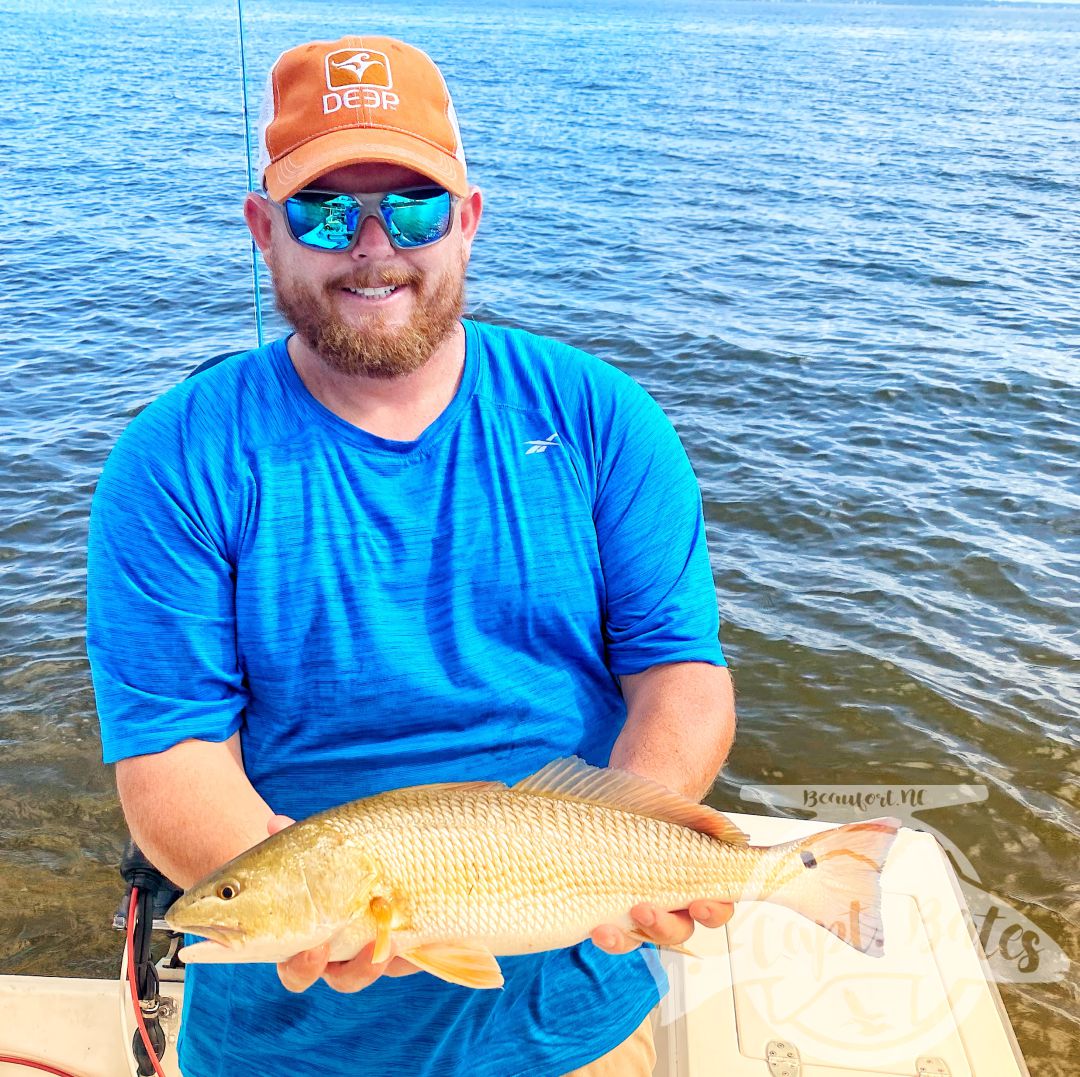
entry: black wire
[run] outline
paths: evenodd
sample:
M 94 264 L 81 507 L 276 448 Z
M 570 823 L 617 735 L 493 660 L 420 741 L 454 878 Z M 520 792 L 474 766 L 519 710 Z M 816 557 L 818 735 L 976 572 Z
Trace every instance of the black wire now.
M 136 920 L 133 938 L 133 956 L 137 987 L 140 999 L 155 999 L 158 994 L 158 975 L 153 963 L 151 952 L 151 934 L 153 926 L 153 891 L 140 889 L 136 906 Z

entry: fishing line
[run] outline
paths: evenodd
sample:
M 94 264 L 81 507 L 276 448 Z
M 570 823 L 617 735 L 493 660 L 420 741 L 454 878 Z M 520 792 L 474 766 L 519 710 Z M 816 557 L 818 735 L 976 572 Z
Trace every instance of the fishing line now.
M 244 138 L 247 166 L 247 185 L 249 192 L 255 189 L 252 161 L 247 84 L 246 57 L 245 50 L 242 0 L 237 0 L 238 41 L 242 83 L 242 103 L 244 122 Z M 257 336 L 258 345 L 262 347 L 264 340 L 258 250 L 253 236 L 251 242 L 252 275 Z

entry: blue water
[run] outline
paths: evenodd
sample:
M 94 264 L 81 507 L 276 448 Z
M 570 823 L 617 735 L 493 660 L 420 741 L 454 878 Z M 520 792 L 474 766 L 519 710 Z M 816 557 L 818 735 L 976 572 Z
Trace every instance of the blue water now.
M 1080 511 L 1080 7 L 707 3 L 447 3 L 332 5 L 322 0 L 258 0 L 245 5 L 252 108 L 273 57 L 296 41 L 359 31 L 394 33 L 424 47 L 441 63 L 456 97 L 472 177 L 488 198 L 469 278 L 473 315 L 546 333 L 593 351 L 628 370 L 658 397 L 682 433 L 703 488 L 715 577 L 740 696 L 740 736 L 713 802 L 759 811 L 740 797 L 751 786 L 818 783 L 977 785 L 988 799 L 926 814 L 966 858 L 969 877 L 1075 958 L 1080 950 L 1078 772 Z M 239 210 L 246 182 L 234 11 L 226 0 L 185 4 L 0 0 L 0 234 L 3 244 L 0 386 L 0 891 L 0 971 L 113 973 L 117 946 L 106 925 L 118 891 L 113 869 L 124 831 L 108 773 L 100 764 L 82 633 L 86 519 L 92 487 L 112 441 L 137 410 L 207 356 L 254 342 L 249 249 Z M 1001 987 L 1033 1073 L 1066 1075 L 1080 1026 L 1075 984 L 1035 981 Z

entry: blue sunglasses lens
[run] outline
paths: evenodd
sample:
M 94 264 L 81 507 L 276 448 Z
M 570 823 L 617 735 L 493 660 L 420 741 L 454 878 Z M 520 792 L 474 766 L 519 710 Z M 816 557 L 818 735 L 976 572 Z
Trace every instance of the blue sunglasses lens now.
M 284 201 L 284 207 L 291 232 L 300 243 L 319 250 L 338 251 L 347 249 L 353 241 L 362 218 L 362 206 L 354 197 L 345 194 L 330 196 L 325 193 L 302 191 Z M 452 200 L 448 192 L 437 186 L 386 194 L 380 203 L 379 211 L 394 246 L 404 249 L 424 246 L 443 238 L 450 229 Z
M 347 195 L 332 197 L 322 194 L 302 192 L 286 200 L 284 205 L 291 232 L 300 243 L 317 249 L 331 251 L 347 249 L 355 236 L 360 216 L 360 207 L 356 200 Z
M 379 207 L 394 244 L 405 249 L 427 245 L 444 237 L 450 228 L 452 203 L 450 194 L 441 188 L 429 188 L 420 190 L 389 193 Z

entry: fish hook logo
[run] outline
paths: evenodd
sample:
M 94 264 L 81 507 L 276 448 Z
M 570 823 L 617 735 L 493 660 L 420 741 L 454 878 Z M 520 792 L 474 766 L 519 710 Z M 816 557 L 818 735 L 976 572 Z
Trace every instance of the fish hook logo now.
M 355 86 L 374 86 L 388 89 L 393 86 L 392 75 L 387 54 L 375 50 L 354 48 L 334 51 L 326 56 L 327 88 L 334 90 Z

